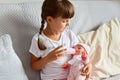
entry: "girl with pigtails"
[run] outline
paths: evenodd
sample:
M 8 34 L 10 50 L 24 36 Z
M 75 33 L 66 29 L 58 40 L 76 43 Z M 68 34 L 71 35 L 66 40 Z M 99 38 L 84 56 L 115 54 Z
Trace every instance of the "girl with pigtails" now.
M 42 19 L 41 23 L 40 32 L 35 34 L 32 39 L 31 45 L 29 51 L 31 54 L 31 66 L 33 70 L 37 70 L 40 71 L 40 75 L 42 80 L 67 80 L 67 77 L 69 72 L 69 68 L 67 69 L 62 68 L 62 65 L 71 59 L 71 55 L 67 54 L 67 48 L 72 47 L 78 43 L 80 43 L 79 42 L 76 36 L 72 31 L 67 29 L 70 23 L 70 19 L 74 16 L 74 7 L 70 1 L 68 0 L 44 0 L 42 7 L 41 19 Z M 83 69 L 82 68 L 82 73 L 79 75 L 86 75 L 91 73 L 92 66 L 91 63 L 87 63 Z M 46 23 L 47 25 L 45 26 L 44 24 Z

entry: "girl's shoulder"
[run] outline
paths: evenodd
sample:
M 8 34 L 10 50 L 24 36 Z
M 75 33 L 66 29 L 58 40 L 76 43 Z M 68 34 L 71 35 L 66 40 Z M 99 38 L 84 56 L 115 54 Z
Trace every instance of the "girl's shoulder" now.
M 43 38 L 43 34 L 36 33 L 33 37 L 32 39 L 34 40 L 38 40 L 38 38 Z
M 67 38 L 68 37 L 70 41 L 70 43 L 72 47 L 79 42 L 77 37 L 75 33 L 73 31 L 69 30 L 65 30 L 64 33 L 65 35 L 66 33 L 66 37 L 64 38 Z
M 33 39 L 38 40 L 39 36 L 39 33 L 36 33 L 33 37 Z

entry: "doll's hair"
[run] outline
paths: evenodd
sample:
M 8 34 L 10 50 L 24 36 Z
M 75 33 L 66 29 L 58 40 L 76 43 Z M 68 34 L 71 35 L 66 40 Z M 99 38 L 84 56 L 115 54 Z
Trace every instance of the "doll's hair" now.
M 50 16 L 54 18 L 60 17 L 65 18 L 72 18 L 74 15 L 74 7 L 70 1 L 68 0 L 44 0 L 42 7 L 41 16 L 42 21 L 41 19 L 41 25 L 40 29 L 39 34 L 41 34 L 44 28 L 44 26 L 47 16 Z M 41 50 L 40 44 L 39 47 Z

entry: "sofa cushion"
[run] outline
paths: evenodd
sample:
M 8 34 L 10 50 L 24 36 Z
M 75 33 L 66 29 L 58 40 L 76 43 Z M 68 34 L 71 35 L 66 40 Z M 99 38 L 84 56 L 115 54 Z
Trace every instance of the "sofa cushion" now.
M 0 37 L 0 80 L 28 80 L 28 79 L 24 71 L 21 61 L 17 55 L 16 54 L 12 46 L 12 42 L 11 38 L 9 34 L 5 34 L 1 36 Z
M 120 24 L 117 18 L 111 20 L 110 21 L 105 23 L 99 27 L 96 31 L 92 31 L 82 34 L 80 34 L 78 35 L 79 41 L 87 44 L 91 46 L 90 57 L 90 61 L 92 62 L 93 66 L 93 70 L 92 75 L 96 77 L 108 77 L 112 75 L 120 74 Z

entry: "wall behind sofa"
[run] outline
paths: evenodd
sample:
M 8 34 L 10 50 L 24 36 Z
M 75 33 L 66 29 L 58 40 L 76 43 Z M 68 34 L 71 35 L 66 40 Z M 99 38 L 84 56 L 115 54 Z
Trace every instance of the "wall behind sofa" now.
M 41 0 L 0 0 L 0 3 L 17 3 L 28 2 L 32 2 L 39 1 L 43 1 Z

